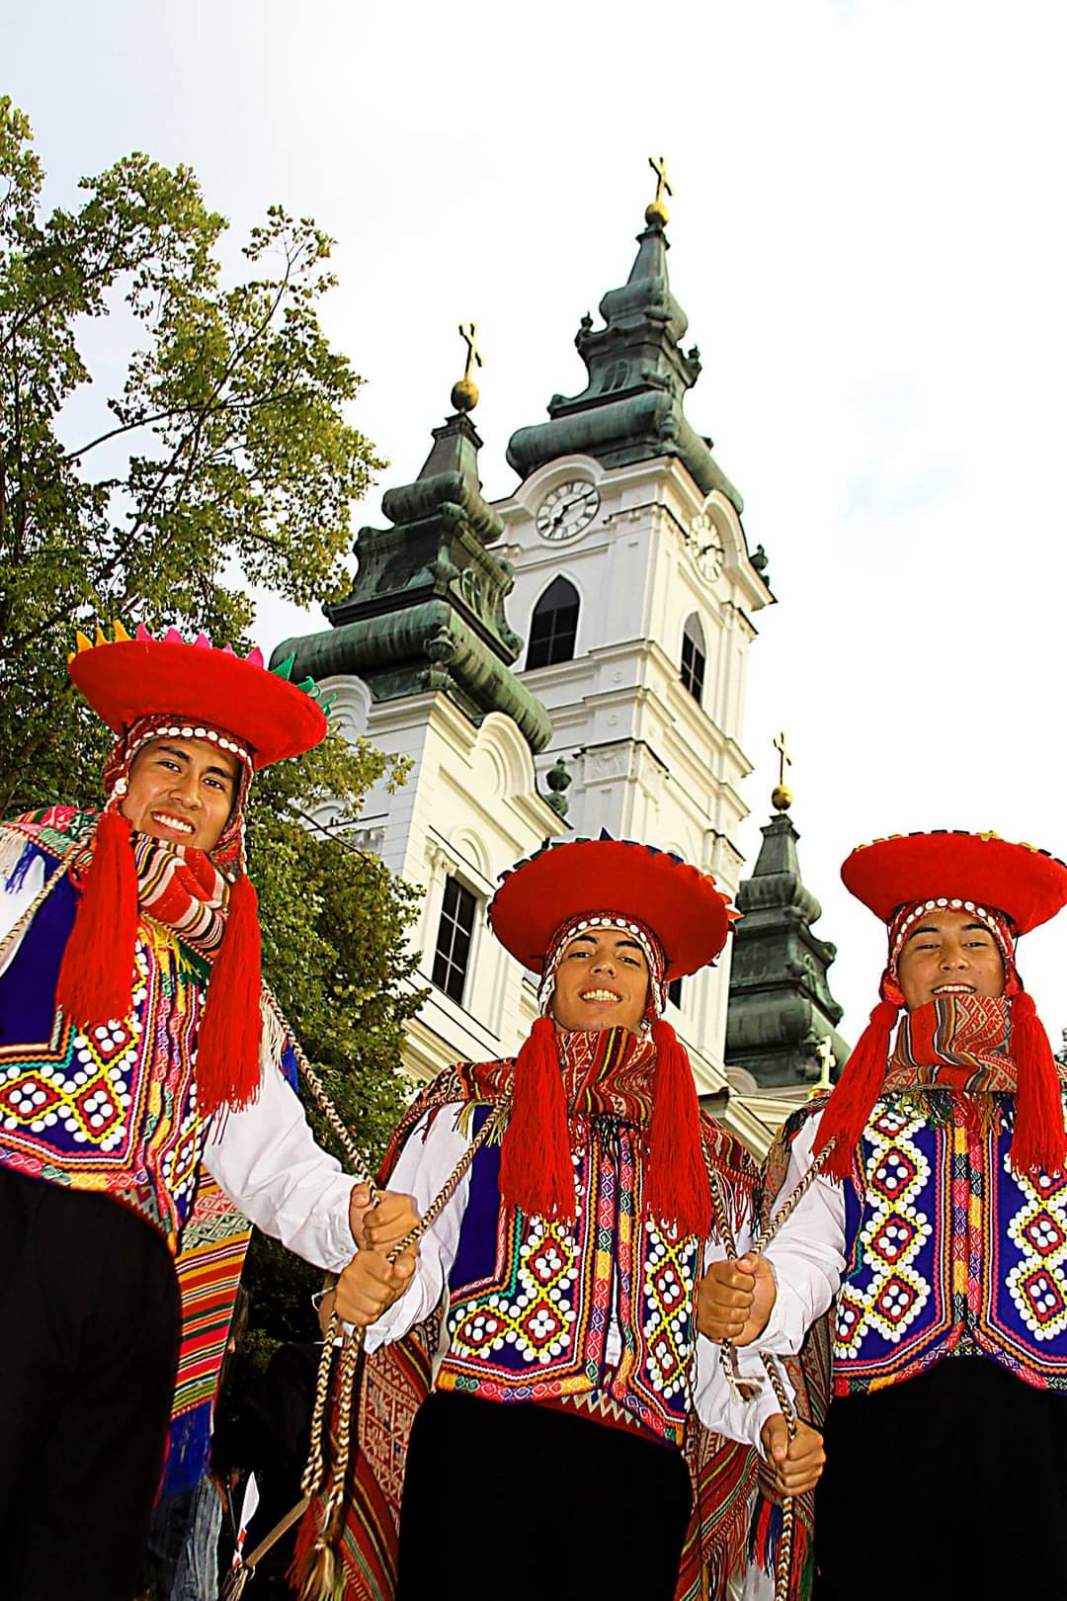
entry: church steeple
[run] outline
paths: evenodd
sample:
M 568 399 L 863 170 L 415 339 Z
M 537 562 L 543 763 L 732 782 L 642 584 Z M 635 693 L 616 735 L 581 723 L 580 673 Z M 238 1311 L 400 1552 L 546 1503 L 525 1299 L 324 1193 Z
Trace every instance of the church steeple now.
M 719 489 L 741 513 L 742 497 L 722 472 L 712 454 L 712 441 L 697 434 L 684 414 L 684 397 L 700 377 L 701 363 L 698 347 L 682 348 L 689 319 L 671 291 L 667 263 L 667 210 L 664 194 L 671 193 L 663 159 L 650 162 L 657 176 L 656 196 L 645 211 L 646 226 L 637 238 L 638 252 L 626 283 L 604 294 L 599 309 L 604 326 L 594 329 L 592 316 L 583 317 L 575 342 L 589 375 L 585 389 L 571 398 L 554 395 L 548 406 L 550 421 L 523 428 L 512 435 L 507 454 L 510 466 L 525 479 L 543 463 L 570 453 L 588 454 L 610 467 L 671 455 L 681 459 L 704 494 Z
M 431 690 L 442 690 L 476 723 L 494 709 L 512 716 L 534 752 L 543 748 L 552 733 L 547 712 L 510 669 L 523 644 L 506 620 L 504 601 L 514 585 L 511 567 L 488 548 L 504 531 L 500 517 L 482 496 L 477 457 L 482 442 L 469 416 L 479 398 L 472 372 L 481 361 L 472 324 L 459 330 L 467 345 L 466 370 L 451 392 L 454 413 L 432 432 L 433 446 L 415 482 L 385 493 L 381 508 L 393 527 L 361 529 L 356 540 L 358 575 L 350 596 L 324 609 L 332 630 L 285 641 L 273 653 L 279 659 L 296 652 L 294 671 L 320 679 L 340 674 L 358 675 L 366 682 L 376 703 Z
M 777 1087 L 814 1082 L 819 1076 L 825 1039 L 839 1069 L 849 1051 L 836 1029 L 843 1012 L 829 989 L 828 970 L 836 956 L 836 947 L 813 933 L 811 925 L 821 917 L 821 905 L 802 880 L 797 848 L 798 834 L 789 812 L 793 797 L 785 782 L 785 769 L 790 760 L 782 734 L 775 742 L 780 758 L 780 777 L 771 799 L 776 814 L 762 830 L 763 842 L 751 877 L 741 883 L 736 903 L 742 914 L 733 936 L 725 1060 L 728 1066 L 747 1069 L 762 1087 Z

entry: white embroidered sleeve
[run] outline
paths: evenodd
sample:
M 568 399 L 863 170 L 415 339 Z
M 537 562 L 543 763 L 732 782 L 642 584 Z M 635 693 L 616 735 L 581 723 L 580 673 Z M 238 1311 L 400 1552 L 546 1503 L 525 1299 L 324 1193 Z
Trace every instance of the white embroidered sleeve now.
M 829 1308 L 840 1287 L 845 1264 L 845 1208 L 843 1184 L 818 1177 L 764 1253 L 775 1274 L 778 1294 L 767 1325 L 753 1348 L 788 1354 L 798 1353 L 809 1327 Z M 819 1118 L 814 1116 L 795 1139 L 785 1183 L 774 1205 L 780 1206 L 800 1182 L 811 1166 Z
M 753 1346 L 737 1350 L 738 1373 L 756 1392 L 750 1400 L 744 1400 L 733 1394 L 723 1368 L 720 1346 L 699 1334 L 695 1356 L 693 1400 L 700 1421 L 712 1431 L 762 1450 L 761 1431 L 766 1419 L 781 1410 L 758 1352 Z M 708 1243 L 705 1252 L 705 1269 L 713 1262 L 725 1259 L 727 1253 L 720 1239 L 714 1236 Z M 751 1245 L 751 1221 L 746 1221 L 734 1231 L 739 1255 L 744 1255 Z M 785 1388 L 791 1402 L 795 1397 L 792 1387 L 783 1373 Z
M 367 1332 L 366 1345 L 368 1352 L 402 1337 L 434 1310 L 440 1301 L 454 1262 L 469 1192 L 469 1172 L 461 1181 L 439 1217 L 419 1242 L 416 1272 L 407 1290 Z M 427 1130 L 430 1113 L 417 1124 L 404 1145 L 390 1179 L 389 1189 L 413 1195 L 420 1216 L 424 1215 L 453 1172 L 470 1143 L 459 1127 L 460 1109 L 447 1105 L 438 1112 Z
M 337 1273 L 349 1262 L 355 1249 L 349 1218 L 349 1201 L 355 1178 L 344 1173 L 336 1159 L 317 1146 L 300 1101 L 276 1066 L 264 1072 L 257 1101 L 239 1111 L 225 1111 L 211 1121 L 202 1161 L 235 1205 L 255 1224 L 316 1267 Z

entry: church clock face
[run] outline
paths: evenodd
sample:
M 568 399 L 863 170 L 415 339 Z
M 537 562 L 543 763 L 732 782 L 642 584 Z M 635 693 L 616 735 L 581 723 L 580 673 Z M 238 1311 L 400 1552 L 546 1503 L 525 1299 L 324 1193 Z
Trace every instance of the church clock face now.
M 705 511 L 695 518 L 690 526 L 690 536 L 693 558 L 699 572 L 706 581 L 712 582 L 721 574 L 724 558 L 724 550 L 721 538 L 712 519 Z
M 573 539 L 592 522 L 600 508 L 600 497 L 595 485 L 587 481 L 575 480 L 559 485 L 548 493 L 539 506 L 536 517 L 536 527 L 542 538 L 555 542 Z

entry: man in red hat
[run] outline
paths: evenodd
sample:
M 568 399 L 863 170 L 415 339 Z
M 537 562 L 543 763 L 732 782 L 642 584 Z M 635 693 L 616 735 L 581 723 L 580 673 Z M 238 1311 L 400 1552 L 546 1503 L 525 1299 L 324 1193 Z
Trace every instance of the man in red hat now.
M 798 1115 L 784 1130 L 790 1156 L 782 1200 L 817 1162 L 821 1173 L 763 1259 L 716 1264 L 700 1289 L 700 1323 L 711 1337 L 783 1352 L 798 1351 L 809 1327 L 833 1302 L 833 1396 L 827 1427 L 827 1470 L 816 1495 L 816 1599 L 916 1597 L 997 1601 L 1007 1594 L 1067 1596 L 1067 1323 L 1067 1162 L 1062 1073 L 1016 969 L 1016 940 L 1067 904 L 1067 867 L 1045 853 L 989 835 L 943 832 L 893 837 L 853 852 L 843 867 L 844 883 L 888 925 L 889 946 L 879 1002 L 830 1099 Z
M 254 771 L 316 745 L 327 726 L 313 689 L 267 671 L 258 652 L 243 660 L 171 630 L 162 641 L 116 628 L 114 641 L 81 639 L 70 668 L 73 681 L 117 736 L 105 773 L 106 805 L 100 815 L 58 806 L 19 819 L 0 830 L 0 1343 L 4 1396 L 0 1411 L 0 1594 L 8 1601 L 129 1601 L 159 1476 L 173 1388 L 181 1322 L 174 1262 L 204 1168 L 246 1215 L 314 1264 L 337 1272 L 349 1261 L 367 1198 L 316 1145 L 286 1075 L 296 1064 L 278 1016 L 261 1007 L 260 940 L 255 897 L 244 863 L 245 804 Z M 203 1319 L 193 1335 L 199 1383 L 210 1387 L 214 1350 Z M 414 1218 L 409 1205 L 390 1202 L 379 1222 L 403 1215 L 399 1238 Z M 201 1291 L 218 1264 L 200 1259 Z
M 794 1493 L 813 1485 L 821 1464 L 821 1439 L 803 1426 L 792 1444 L 772 1392 L 751 1403 L 732 1398 L 712 1347 L 696 1337 L 693 1289 L 705 1253 L 720 1253 L 712 1200 L 746 1236 L 755 1170 L 738 1142 L 700 1112 L 688 1057 L 662 1013 L 667 983 L 714 960 L 727 940 L 730 912 L 711 877 L 644 845 L 604 839 L 549 846 L 507 874 L 489 909 L 492 928 L 505 947 L 539 978 L 541 1015 L 515 1059 L 452 1068 L 424 1092 L 393 1139 L 390 1180 L 426 1214 L 441 1191 L 451 1195 L 414 1255 L 391 1266 L 383 1253 L 362 1251 L 338 1281 L 338 1312 L 367 1330 L 369 1360 L 361 1400 L 355 1491 L 341 1548 L 347 1599 L 395 1594 L 398 1601 L 479 1601 L 603 1593 L 654 1601 L 721 1593 L 727 1574 L 743 1561 L 757 1446 L 774 1461 L 780 1487 Z M 435 1313 L 444 1301 L 441 1340 Z

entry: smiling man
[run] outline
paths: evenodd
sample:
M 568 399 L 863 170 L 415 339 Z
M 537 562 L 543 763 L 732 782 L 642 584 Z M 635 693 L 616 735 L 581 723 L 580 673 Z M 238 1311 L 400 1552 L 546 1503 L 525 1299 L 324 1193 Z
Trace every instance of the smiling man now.
M 711 877 L 644 845 L 605 839 L 549 846 L 505 876 L 488 912 L 496 938 L 538 979 L 540 1015 L 516 1058 L 454 1067 L 423 1092 L 394 1137 L 387 1171 L 425 1214 L 492 1116 L 505 1124 L 480 1148 L 415 1255 L 390 1266 L 383 1255 L 362 1251 L 339 1279 L 337 1305 L 342 1317 L 368 1328 L 354 1496 L 341 1549 L 348 1597 L 396 1595 L 397 1601 L 532 1601 L 545 1595 L 611 1595 L 652 1601 L 723 1594 L 726 1574 L 743 1563 L 757 1447 L 768 1453 L 782 1488 L 797 1493 L 815 1483 L 822 1461 L 821 1437 L 803 1426 L 792 1444 L 770 1389 L 751 1402 L 732 1399 L 714 1351 L 695 1331 L 692 1289 L 705 1256 L 722 1255 L 709 1192 L 709 1166 L 736 1228 L 746 1237 L 755 1169 L 739 1144 L 699 1111 L 691 1065 L 663 1013 L 667 982 L 711 963 L 726 943 L 731 913 Z
M 705 1334 L 784 1353 L 798 1351 L 808 1329 L 833 1302 L 833 1398 L 827 1425 L 827 1469 L 816 1495 L 814 1601 L 916 1599 L 996 1601 L 1009 1594 L 1067 1596 L 1067 1161 L 1062 1074 L 1016 969 L 1016 940 L 1067 904 L 1067 867 L 1045 853 L 983 834 L 900 835 L 853 852 L 842 869 L 846 885 L 888 925 L 889 947 L 881 998 L 831 1097 L 794 1118 L 784 1132 L 790 1162 L 779 1200 L 786 1198 L 818 1159 L 823 1171 L 762 1259 L 713 1264 L 700 1288 L 700 1325 Z
M 244 858 L 245 807 L 254 772 L 318 744 L 327 722 L 315 696 L 265 669 L 258 651 L 246 660 L 170 631 L 162 641 L 116 628 L 114 641 L 81 639 L 71 679 L 117 736 L 105 770 L 105 806 L 100 814 L 58 805 L 19 819 L 0 830 L 0 1422 L 0 1595 L 9 1601 L 128 1601 L 134 1586 L 170 1418 L 180 1326 L 175 1256 L 206 1173 L 243 1214 L 319 1267 L 337 1272 L 350 1260 L 369 1197 L 315 1144 L 295 1093 L 293 1048 L 276 1018 L 262 1011 L 258 913 Z M 202 1234 L 185 1373 L 204 1406 L 172 1435 L 170 1460 L 198 1467 L 207 1444 L 213 1372 L 227 1328 L 215 1287 L 232 1295 L 239 1267 L 227 1253 L 230 1211 L 221 1196 Z M 415 1217 L 408 1202 L 389 1197 L 378 1212 L 379 1238 L 401 1238 Z

